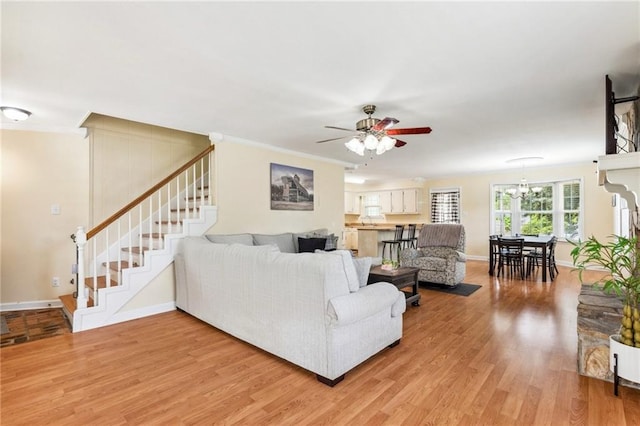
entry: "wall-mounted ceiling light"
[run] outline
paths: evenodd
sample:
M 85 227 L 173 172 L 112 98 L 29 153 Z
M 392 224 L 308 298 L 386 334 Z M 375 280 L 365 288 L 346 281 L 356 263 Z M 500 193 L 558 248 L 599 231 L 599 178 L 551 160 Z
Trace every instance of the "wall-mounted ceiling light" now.
M 22 121 L 28 119 L 31 114 L 31 112 L 23 109 L 14 107 L 2 106 L 0 109 L 5 117 L 15 121 Z

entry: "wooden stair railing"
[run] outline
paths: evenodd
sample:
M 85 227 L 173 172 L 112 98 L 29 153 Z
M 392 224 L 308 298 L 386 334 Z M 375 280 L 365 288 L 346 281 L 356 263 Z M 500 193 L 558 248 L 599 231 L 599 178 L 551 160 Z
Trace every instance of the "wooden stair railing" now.
M 209 192 L 211 172 L 213 144 L 199 154 L 98 225 L 86 232 L 83 227 L 78 227 L 76 233 L 71 236 L 76 245 L 76 309 L 99 305 L 98 289 L 122 285 L 122 271 L 127 268 L 144 266 L 144 252 L 154 249 L 162 249 L 164 244 L 164 235 L 172 233 L 178 234 L 182 232 L 182 224 L 185 219 L 196 218 L 199 214 L 200 206 L 212 204 Z M 99 274 L 99 270 L 104 270 L 104 275 Z

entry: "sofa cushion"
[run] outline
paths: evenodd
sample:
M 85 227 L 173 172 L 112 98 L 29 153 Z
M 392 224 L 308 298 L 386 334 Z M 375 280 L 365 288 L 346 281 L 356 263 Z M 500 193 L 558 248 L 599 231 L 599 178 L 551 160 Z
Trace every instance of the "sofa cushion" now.
M 348 285 L 350 292 L 357 292 L 360 288 L 360 282 L 358 277 L 358 273 L 355 266 L 353 257 L 350 251 L 348 250 L 322 251 L 324 250 L 320 249 L 315 252 L 321 254 L 339 256 L 341 257 L 344 271 L 347 279 Z
M 298 241 L 299 253 L 311 252 L 312 253 L 318 250 L 324 250 L 327 242 L 327 238 L 306 238 L 298 237 Z
M 283 233 L 281 234 L 253 234 L 253 239 L 254 245 L 262 246 L 263 245 L 277 245 L 281 252 L 286 253 L 295 253 L 297 252 L 293 242 L 293 233 Z
M 246 233 L 240 234 L 209 234 L 204 236 L 211 242 L 214 243 L 231 244 L 235 243 L 244 245 L 253 246 L 253 235 Z

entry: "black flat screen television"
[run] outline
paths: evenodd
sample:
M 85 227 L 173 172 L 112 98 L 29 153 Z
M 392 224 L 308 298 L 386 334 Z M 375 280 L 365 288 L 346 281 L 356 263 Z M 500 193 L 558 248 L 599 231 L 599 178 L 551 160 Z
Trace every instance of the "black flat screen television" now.
M 616 135 L 618 130 L 615 114 L 615 95 L 612 88 L 612 81 L 606 74 L 605 79 L 605 124 L 606 128 L 605 141 L 605 154 L 608 155 L 617 153 L 617 139 Z

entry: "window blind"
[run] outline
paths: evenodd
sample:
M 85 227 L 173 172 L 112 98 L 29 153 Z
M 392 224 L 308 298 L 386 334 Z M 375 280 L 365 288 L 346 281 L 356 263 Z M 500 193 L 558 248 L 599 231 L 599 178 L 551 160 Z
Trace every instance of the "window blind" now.
M 447 190 L 431 190 L 431 223 L 460 223 L 460 193 L 459 189 L 451 189 Z

